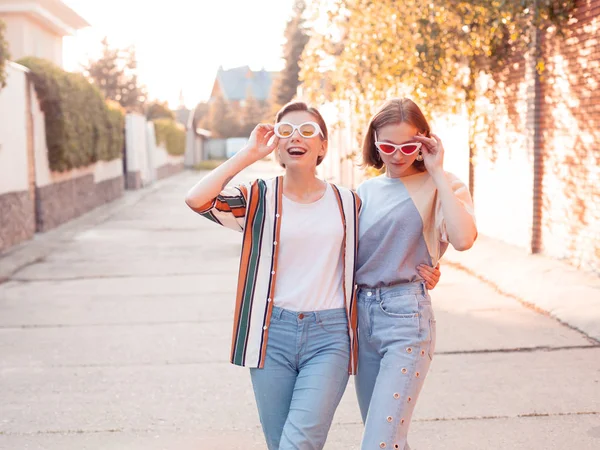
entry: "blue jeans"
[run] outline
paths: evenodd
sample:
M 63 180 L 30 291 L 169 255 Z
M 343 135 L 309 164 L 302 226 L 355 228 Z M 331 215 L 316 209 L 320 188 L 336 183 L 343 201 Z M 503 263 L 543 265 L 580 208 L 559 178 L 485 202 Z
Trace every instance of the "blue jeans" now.
M 264 369 L 251 369 L 251 377 L 260 419 L 269 450 L 286 450 L 290 449 L 315 450 L 323 448 L 337 407 L 345 390 L 349 377 L 350 348 L 347 317 L 345 309 L 338 309 L 300 313 L 273 307 Z
M 435 320 L 430 298 L 423 283 L 409 283 L 377 289 L 360 288 L 358 295 L 359 335 L 359 362 L 356 383 L 357 395 L 365 428 L 361 449 L 383 448 L 409 450 L 407 435 L 415 405 L 424 382 L 433 356 L 436 336 Z

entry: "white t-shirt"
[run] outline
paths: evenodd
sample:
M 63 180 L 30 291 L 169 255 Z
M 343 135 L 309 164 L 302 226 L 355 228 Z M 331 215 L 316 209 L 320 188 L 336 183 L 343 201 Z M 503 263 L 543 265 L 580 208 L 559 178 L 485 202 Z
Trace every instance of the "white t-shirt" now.
M 342 245 L 344 232 L 339 207 L 332 188 L 329 183 L 324 194 L 318 201 L 308 204 L 297 203 L 283 196 L 281 228 L 277 263 L 279 270 L 276 281 L 274 305 L 292 311 L 313 311 L 340 308 L 344 307 Z

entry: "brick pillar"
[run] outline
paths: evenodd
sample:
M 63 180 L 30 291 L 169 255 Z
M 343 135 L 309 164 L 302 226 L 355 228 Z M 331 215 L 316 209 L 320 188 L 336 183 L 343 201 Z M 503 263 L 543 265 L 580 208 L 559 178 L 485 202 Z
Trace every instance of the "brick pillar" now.
M 537 67 L 538 60 L 541 56 L 541 44 L 542 34 L 539 30 L 535 30 L 533 37 L 532 50 L 533 56 L 531 59 L 533 81 L 533 95 L 530 105 L 533 109 L 533 189 L 531 245 L 531 253 L 541 253 L 543 249 L 542 235 L 543 191 L 544 157 L 542 141 L 542 132 L 541 127 L 542 109 L 544 101 L 542 95 L 542 89 L 539 71 Z

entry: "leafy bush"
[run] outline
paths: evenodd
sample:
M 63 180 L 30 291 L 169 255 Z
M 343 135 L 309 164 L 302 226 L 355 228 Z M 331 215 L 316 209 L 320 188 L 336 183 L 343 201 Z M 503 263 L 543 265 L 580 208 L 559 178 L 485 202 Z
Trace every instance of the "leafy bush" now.
M 9 57 L 8 49 L 8 45 L 4 37 L 5 25 L 1 20 L 0 22 L 0 91 L 6 84 L 6 77 L 5 70 L 6 62 Z
M 204 160 L 195 165 L 194 168 L 195 170 L 204 171 L 208 170 L 212 170 L 216 168 L 221 165 L 224 161 L 222 160 Z
M 41 108 L 45 115 L 46 135 L 50 168 L 54 171 L 64 171 L 89 165 L 99 160 L 111 160 L 121 157 L 124 137 L 124 117 L 120 110 L 108 108 L 101 93 L 80 74 L 69 73 L 47 60 L 31 57 L 21 59 L 18 63 L 28 67 L 39 99 Z
M 168 153 L 175 156 L 183 155 L 185 151 L 186 137 L 185 128 L 171 119 L 156 119 L 154 122 L 157 145 L 164 144 Z

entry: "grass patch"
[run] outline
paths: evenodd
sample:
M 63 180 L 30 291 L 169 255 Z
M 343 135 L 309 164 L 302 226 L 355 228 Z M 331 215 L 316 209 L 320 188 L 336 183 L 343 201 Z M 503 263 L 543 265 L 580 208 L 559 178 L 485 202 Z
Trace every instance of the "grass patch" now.
M 195 171 L 196 170 L 213 170 L 224 162 L 224 160 L 204 160 L 206 161 L 202 161 L 194 166 Z

